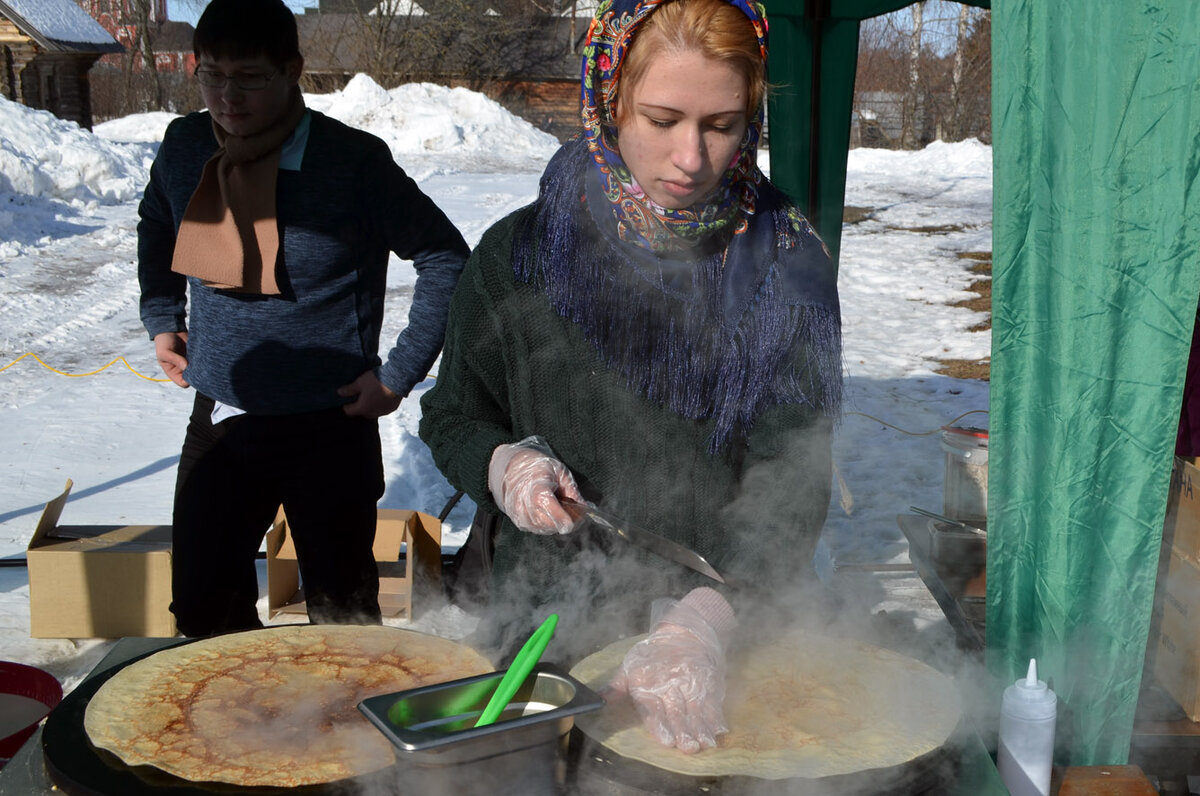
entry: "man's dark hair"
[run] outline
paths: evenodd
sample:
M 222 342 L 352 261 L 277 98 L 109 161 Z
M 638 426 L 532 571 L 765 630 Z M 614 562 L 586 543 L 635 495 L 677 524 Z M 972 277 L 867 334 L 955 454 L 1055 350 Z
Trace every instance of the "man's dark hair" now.
M 264 54 L 277 68 L 300 56 L 296 21 L 293 12 L 280 0 L 212 0 L 201 15 L 196 25 L 193 40 L 194 55 L 198 58 L 203 54 L 213 58 L 253 58 Z

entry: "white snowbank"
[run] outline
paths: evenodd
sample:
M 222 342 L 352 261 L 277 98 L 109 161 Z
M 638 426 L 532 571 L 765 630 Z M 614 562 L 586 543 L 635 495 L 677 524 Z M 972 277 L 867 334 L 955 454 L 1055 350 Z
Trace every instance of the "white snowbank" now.
M 496 170 L 508 162 L 525 167 L 530 161 L 545 162 L 559 146 L 557 139 L 539 130 L 482 94 L 463 88 L 451 89 L 432 84 L 407 84 L 387 91 L 365 75 L 359 74 L 341 91 L 323 95 L 305 94 L 306 104 L 350 125 L 371 132 L 385 141 L 399 160 L 452 155 L 461 162 L 486 163 Z M 0 192 L 73 202 L 122 203 L 138 197 L 144 188 L 155 150 L 174 114 L 162 112 L 137 114 L 97 125 L 94 133 L 40 111 L 0 98 L 0 178 Z
M 343 91 L 324 95 L 304 95 L 309 107 L 378 136 L 387 142 L 395 155 L 479 155 L 491 158 L 548 158 L 560 146 L 556 138 L 535 128 L 481 93 L 462 88 L 449 88 L 430 83 L 408 84 L 386 90 L 365 74 L 354 76 Z
M 46 111 L 35 110 L 0 97 L 0 129 L 5 133 L 0 138 L 0 193 L 15 193 L 74 202 L 123 203 L 139 195 L 145 186 L 149 165 L 143 148 L 126 146 L 105 141 L 72 122 L 62 120 Z

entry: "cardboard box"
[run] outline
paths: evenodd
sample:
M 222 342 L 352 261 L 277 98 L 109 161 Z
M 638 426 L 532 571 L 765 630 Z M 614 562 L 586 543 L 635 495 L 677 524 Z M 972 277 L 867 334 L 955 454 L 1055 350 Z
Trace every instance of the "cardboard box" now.
M 58 524 L 73 484 L 69 479 L 62 494 L 47 503 L 26 552 L 29 579 L 31 636 L 38 638 L 79 638 L 172 637 L 176 635 L 174 616 L 168 611 L 171 598 L 171 527 L 167 525 L 104 525 L 68 526 Z
M 1159 792 L 1138 765 L 1097 765 L 1095 766 L 1073 766 L 1061 771 L 1060 782 L 1057 789 L 1052 782 L 1051 792 L 1063 796 L 1159 796 Z M 1057 777 L 1060 770 L 1056 769 L 1054 773 Z
M 1170 557 L 1165 580 L 1159 584 L 1161 612 L 1154 666 L 1156 680 L 1179 704 L 1193 721 L 1200 721 L 1200 567 L 1173 550 Z
M 1179 554 L 1200 565 L 1200 472 L 1195 459 L 1175 457 L 1169 487 L 1164 530 L 1164 541 L 1172 546 Z
M 384 617 L 414 618 L 421 605 L 421 598 L 437 594 L 440 598 L 441 548 L 441 523 L 437 518 L 421 512 L 409 510 L 379 509 L 373 551 L 380 574 L 379 608 Z M 268 618 L 272 618 L 281 613 L 307 616 L 296 551 L 282 507 L 267 535 Z

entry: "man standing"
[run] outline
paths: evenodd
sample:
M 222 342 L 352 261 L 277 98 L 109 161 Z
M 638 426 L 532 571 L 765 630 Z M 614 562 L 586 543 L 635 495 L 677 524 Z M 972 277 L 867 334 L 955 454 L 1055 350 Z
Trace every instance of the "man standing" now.
M 294 15 L 281 0 L 212 0 L 195 30 L 196 76 L 207 110 L 171 122 L 159 149 L 139 212 L 139 274 L 142 318 L 163 371 L 178 385 L 197 389 L 178 470 L 173 513 L 173 609 L 180 631 L 192 637 L 260 626 L 255 558 L 266 530 L 282 504 L 294 539 L 312 622 L 379 623 L 378 577 L 372 552 L 377 502 L 384 488 L 377 418 L 392 412 L 432 365 L 442 345 L 447 307 L 469 249 L 447 217 L 394 162 L 384 141 L 305 108 L 298 84 L 303 67 Z M 384 361 L 378 356 L 389 252 L 412 262 L 418 274 L 408 321 Z

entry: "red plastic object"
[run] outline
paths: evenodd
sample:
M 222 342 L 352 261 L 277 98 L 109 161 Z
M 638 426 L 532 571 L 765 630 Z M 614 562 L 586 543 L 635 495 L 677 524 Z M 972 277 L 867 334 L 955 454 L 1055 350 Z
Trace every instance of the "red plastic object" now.
M 964 436 L 982 439 L 988 439 L 988 429 L 973 427 L 963 427 L 946 425 L 941 427 L 943 431 Z
M 17 695 L 37 700 L 46 705 L 48 709 L 52 709 L 59 704 L 63 696 L 62 686 L 54 676 L 38 668 L 14 662 L 0 661 L 0 693 Z M 34 732 L 41 720 L 40 719 L 0 739 L 0 769 L 15 754 Z

